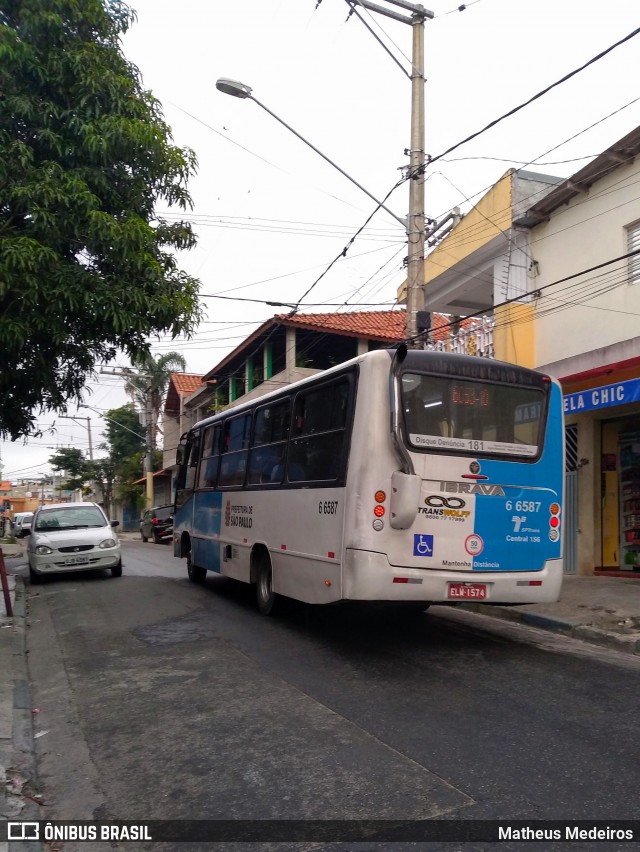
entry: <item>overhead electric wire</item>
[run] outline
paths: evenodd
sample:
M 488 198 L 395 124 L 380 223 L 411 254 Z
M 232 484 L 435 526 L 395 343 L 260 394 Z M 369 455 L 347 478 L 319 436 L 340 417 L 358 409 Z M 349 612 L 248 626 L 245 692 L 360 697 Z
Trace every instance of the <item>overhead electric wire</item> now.
M 510 110 L 492 121 L 480 130 L 475 132 L 459 142 L 434 157 L 428 157 L 428 164 L 435 162 L 470 141 L 474 139 L 542 97 L 549 92 L 606 56 L 615 49 L 628 41 L 640 33 L 640 27 L 636 29 L 601 52 L 578 68 L 572 71 L 534 95 L 526 101 Z
M 327 264 L 315 264 L 314 266 L 277 276 L 274 276 L 247 284 L 239 285 L 225 289 L 221 291 L 217 291 L 212 294 L 200 294 L 200 296 L 209 297 L 224 295 L 243 289 L 271 282 L 281 278 L 290 277 L 320 268 L 324 268 Z M 346 260 L 352 260 L 382 251 L 390 246 L 383 246 L 374 249 L 370 249 L 364 252 L 350 255 Z
M 386 32 L 370 14 L 360 0 L 346 0 L 347 4 L 351 10 L 350 14 L 354 14 L 360 21 L 400 69 L 407 78 L 411 79 L 411 73 L 407 71 L 399 60 L 394 56 L 392 52 L 384 43 L 355 7 L 360 6 L 376 24 L 388 39 L 407 61 L 411 65 L 411 60 L 393 41 Z
M 351 238 L 347 244 L 340 253 L 327 267 L 323 272 L 310 286 L 298 300 L 293 308 L 294 311 L 297 310 L 305 298 L 340 259 L 345 257 L 348 251 L 360 234 L 367 226 L 368 224 L 375 215 L 384 205 L 396 188 L 409 180 L 412 175 L 408 174 L 399 179 L 380 202 L 378 202 L 375 208 L 355 234 Z
M 470 2 L 464 3 L 460 5 L 454 9 L 452 9 L 447 12 L 443 12 L 439 14 L 434 16 L 434 19 L 439 19 L 443 17 L 457 12 L 459 13 L 465 11 L 469 7 L 478 3 L 481 0 L 470 0 Z
M 533 293 L 538 294 L 552 287 L 571 281 L 595 271 L 606 268 L 612 264 L 635 256 L 640 255 L 640 249 L 638 249 L 617 257 L 564 277 L 538 288 Z M 521 294 L 504 301 L 493 306 L 492 309 L 495 313 L 496 308 L 503 307 L 518 302 L 522 303 L 523 296 L 532 296 L 532 294 Z M 487 312 L 483 311 L 479 311 L 465 316 L 464 319 L 480 318 Z M 450 328 L 458 324 L 455 320 L 439 326 L 439 329 L 446 328 Z

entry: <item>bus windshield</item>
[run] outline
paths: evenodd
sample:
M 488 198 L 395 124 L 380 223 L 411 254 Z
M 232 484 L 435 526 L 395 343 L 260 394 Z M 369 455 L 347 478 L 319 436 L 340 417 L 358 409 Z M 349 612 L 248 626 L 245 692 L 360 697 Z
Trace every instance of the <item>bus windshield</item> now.
M 406 372 L 401 376 L 402 402 L 406 436 L 411 447 L 419 449 L 530 458 L 537 457 L 542 448 L 546 410 L 544 391 L 540 388 L 519 386 Z

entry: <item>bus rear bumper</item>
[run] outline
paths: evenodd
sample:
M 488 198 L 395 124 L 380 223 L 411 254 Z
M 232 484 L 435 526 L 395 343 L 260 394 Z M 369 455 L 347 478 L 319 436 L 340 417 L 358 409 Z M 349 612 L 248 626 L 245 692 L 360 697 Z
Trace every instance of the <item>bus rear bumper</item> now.
M 343 569 L 343 598 L 347 600 L 396 601 L 459 602 L 472 600 L 488 604 L 515 604 L 550 603 L 558 600 L 563 578 L 563 559 L 548 560 L 541 571 L 491 572 L 417 569 L 391 565 L 384 554 L 365 550 L 347 549 Z M 469 593 L 469 597 L 461 597 L 461 585 Z

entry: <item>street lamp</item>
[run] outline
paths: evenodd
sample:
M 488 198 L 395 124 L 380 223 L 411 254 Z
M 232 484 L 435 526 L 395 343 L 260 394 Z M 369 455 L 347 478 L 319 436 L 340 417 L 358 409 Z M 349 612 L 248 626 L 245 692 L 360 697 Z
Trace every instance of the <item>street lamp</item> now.
M 433 18 L 434 13 L 408 0 L 388 0 L 388 2 L 411 12 L 411 17 L 398 14 L 366 0 L 347 0 L 350 6 L 358 5 L 411 25 L 413 33 L 412 43 L 411 138 L 409 175 L 410 179 L 409 198 L 409 214 L 406 221 L 397 216 L 336 164 L 255 97 L 250 86 L 228 78 L 221 78 L 216 81 L 216 88 L 223 93 L 242 99 L 252 100 L 322 157 L 400 223 L 406 231 L 408 247 L 406 334 L 410 346 L 428 328 L 428 316 L 425 312 L 424 271 L 425 236 L 424 170 L 425 166 L 424 97 L 424 24 L 426 18 Z
M 252 100 L 302 141 L 355 185 L 379 206 L 400 223 L 404 229 L 408 226 L 406 221 L 395 214 L 352 177 L 299 133 L 257 99 L 252 93 L 252 88 L 245 84 L 228 78 L 221 78 L 216 81 L 216 88 L 223 93 L 239 98 Z

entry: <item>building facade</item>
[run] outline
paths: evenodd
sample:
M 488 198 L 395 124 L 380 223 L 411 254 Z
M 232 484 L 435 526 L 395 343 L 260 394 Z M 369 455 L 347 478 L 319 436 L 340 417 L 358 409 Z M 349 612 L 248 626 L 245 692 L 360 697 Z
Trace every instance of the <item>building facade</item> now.
M 545 371 L 561 381 L 564 393 L 567 454 L 565 532 L 567 571 L 583 574 L 608 573 L 627 575 L 640 569 L 640 288 L 640 167 L 635 158 L 640 150 L 640 129 L 636 129 L 606 150 L 566 181 L 523 171 L 508 171 L 425 258 L 425 294 L 427 310 L 482 317 L 488 339 L 484 355 Z M 473 335 L 461 334 L 452 322 L 450 335 L 442 342 L 428 344 L 453 351 L 474 351 Z
M 530 209 L 520 219 L 519 224 L 530 229 L 529 252 L 537 270 L 535 304 L 535 365 L 560 379 L 564 391 L 567 444 L 568 493 L 575 501 L 575 528 L 566 530 L 575 540 L 575 571 L 584 574 L 604 572 L 624 575 L 640 570 L 640 197 L 640 162 L 636 160 L 640 147 L 640 127 L 610 147 Z

